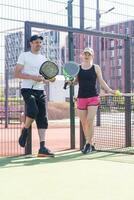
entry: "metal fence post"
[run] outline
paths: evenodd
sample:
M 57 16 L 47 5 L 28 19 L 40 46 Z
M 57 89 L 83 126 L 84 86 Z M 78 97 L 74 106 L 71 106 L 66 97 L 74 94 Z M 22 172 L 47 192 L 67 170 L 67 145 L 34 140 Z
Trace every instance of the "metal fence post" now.
M 71 133 L 70 138 L 70 143 L 71 149 L 74 149 L 75 147 L 75 114 L 74 97 L 74 86 L 70 86 L 70 135 Z M 68 48 L 69 56 L 69 60 L 73 61 L 74 59 L 74 53 L 73 38 L 73 34 L 72 32 L 68 32 Z M 68 0 L 68 4 L 67 8 L 68 14 L 68 27 L 73 27 L 73 13 L 72 4 L 73 0 Z
M 125 44 L 125 91 L 126 93 L 130 93 L 131 91 L 131 67 L 130 50 L 130 38 L 127 38 L 124 40 Z M 130 147 L 131 145 L 131 97 L 125 97 L 125 139 L 126 147 Z
M 99 7 L 99 0 L 97 0 L 96 3 L 96 30 L 99 31 L 100 31 L 100 16 L 101 18 Z M 101 53 L 100 46 L 100 39 L 98 36 L 96 39 L 96 62 L 99 66 L 101 62 L 99 61 L 101 61 L 100 58 L 100 51 Z M 101 122 L 101 118 L 100 114 L 101 116 L 100 110 L 100 106 L 97 110 L 96 121 L 96 125 L 99 126 L 100 126 Z M 98 83 L 97 86 L 98 92 L 100 91 L 100 87 Z
M 24 32 L 25 30 L 24 34 L 25 42 L 24 40 L 25 43 L 24 49 L 25 48 L 24 50 L 27 51 L 30 49 L 29 39 L 31 36 L 31 27 L 29 23 L 30 22 L 25 22 L 25 27 Z M 25 147 L 25 153 L 26 155 L 31 154 L 32 154 L 32 127 L 29 128 L 29 133 L 26 146 Z M 26 109 L 26 104 L 25 106 L 25 111 Z
M 9 120 L 9 109 L 8 105 L 9 97 L 8 99 L 9 95 L 9 81 L 8 83 L 9 77 L 8 78 L 9 74 L 9 65 L 8 67 L 7 63 L 5 63 L 5 91 L 4 89 L 5 97 L 5 103 L 4 107 L 5 113 L 5 128 L 8 128 Z
M 80 29 L 83 30 L 84 28 L 84 1 L 82 0 L 80 0 Z M 81 122 L 80 121 L 80 149 L 82 149 L 84 144 L 85 144 L 85 138 L 82 126 Z

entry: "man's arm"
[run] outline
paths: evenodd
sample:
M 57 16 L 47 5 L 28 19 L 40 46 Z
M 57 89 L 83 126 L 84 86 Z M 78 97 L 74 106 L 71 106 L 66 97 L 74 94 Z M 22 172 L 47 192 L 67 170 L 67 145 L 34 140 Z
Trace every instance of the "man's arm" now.
M 33 80 L 39 82 L 43 81 L 44 83 L 45 81 L 45 80 L 40 74 L 39 76 L 33 75 L 22 73 L 22 71 L 24 67 L 23 65 L 19 64 L 17 64 L 15 68 L 15 78 L 24 79 L 28 79 Z

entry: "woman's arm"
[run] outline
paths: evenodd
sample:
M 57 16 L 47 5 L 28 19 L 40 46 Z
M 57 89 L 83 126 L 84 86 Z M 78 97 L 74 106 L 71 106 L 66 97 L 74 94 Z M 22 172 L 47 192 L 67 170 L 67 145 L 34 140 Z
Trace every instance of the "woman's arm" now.
M 101 87 L 102 88 L 109 93 L 114 94 L 115 94 L 115 90 L 112 90 L 107 84 L 104 80 L 102 76 L 102 72 L 100 66 L 96 65 L 95 68 L 95 69 L 97 76 L 98 81 Z

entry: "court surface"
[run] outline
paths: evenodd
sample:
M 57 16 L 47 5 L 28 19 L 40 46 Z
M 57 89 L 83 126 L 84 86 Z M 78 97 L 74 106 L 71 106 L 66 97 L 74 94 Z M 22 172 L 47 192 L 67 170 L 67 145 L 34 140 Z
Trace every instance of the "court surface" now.
M 134 199 L 134 194 L 133 190 L 134 184 L 134 155 L 118 154 L 99 152 L 95 152 L 91 154 L 87 155 L 82 155 L 80 151 L 66 151 L 57 153 L 55 158 L 38 158 L 35 156 L 29 156 L 9 158 L 0 158 L 0 199 L 3 200 L 79 200 L 83 199 L 106 200 L 125 200 Z

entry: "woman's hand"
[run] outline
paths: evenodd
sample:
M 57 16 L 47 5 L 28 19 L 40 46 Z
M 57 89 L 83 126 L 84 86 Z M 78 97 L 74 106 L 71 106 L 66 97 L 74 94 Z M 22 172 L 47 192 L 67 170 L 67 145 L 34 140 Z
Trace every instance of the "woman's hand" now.
M 75 80 L 67 80 L 69 81 L 66 81 L 70 87 L 72 84 L 73 86 L 77 83 L 76 82 Z
M 116 95 L 116 91 L 118 90 L 113 90 L 110 88 L 107 92 L 111 94 Z

